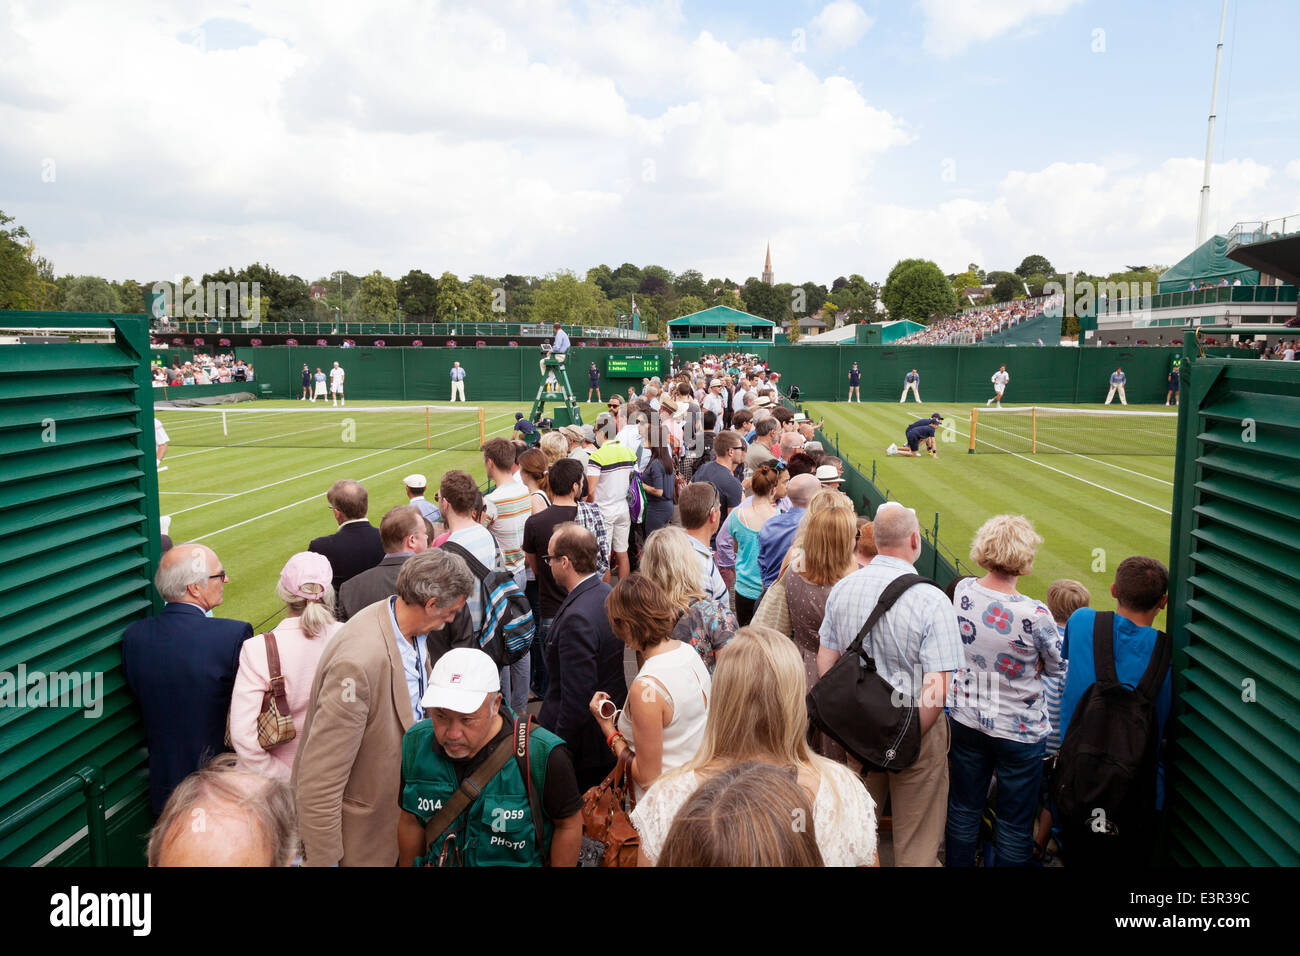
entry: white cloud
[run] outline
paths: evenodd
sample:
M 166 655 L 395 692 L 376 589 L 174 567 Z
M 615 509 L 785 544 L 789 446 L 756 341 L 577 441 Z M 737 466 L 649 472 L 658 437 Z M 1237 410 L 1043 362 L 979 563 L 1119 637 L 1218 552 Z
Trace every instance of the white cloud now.
M 815 41 L 818 47 L 830 50 L 850 48 L 857 44 L 873 24 L 874 20 L 859 6 L 850 0 L 836 0 L 824 8 L 811 22 Z
M 1015 29 L 1033 17 L 1059 15 L 1082 0 L 917 0 L 925 20 L 923 45 L 927 51 L 946 58 L 962 52 L 968 47 L 991 40 Z

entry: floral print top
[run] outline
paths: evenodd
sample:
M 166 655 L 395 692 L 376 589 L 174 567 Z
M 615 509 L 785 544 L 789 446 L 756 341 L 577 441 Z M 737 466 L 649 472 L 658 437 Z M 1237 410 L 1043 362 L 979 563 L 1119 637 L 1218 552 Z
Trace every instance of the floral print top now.
M 974 578 L 959 582 L 953 597 L 966 664 L 953 678 L 948 705 L 951 719 L 995 737 L 1026 743 L 1036 743 L 1048 737 L 1050 727 L 1041 675 L 1060 676 L 1066 672 L 1062 657 L 1062 639 L 1046 604 L 1023 595 L 1011 595 L 984 587 Z
M 726 603 L 703 598 L 694 603 L 678 619 L 671 634 L 673 638 L 694 648 L 700 655 L 710 675 L 714 672 L 717 651 L 729 641 L 738 628 L 738 621 Z

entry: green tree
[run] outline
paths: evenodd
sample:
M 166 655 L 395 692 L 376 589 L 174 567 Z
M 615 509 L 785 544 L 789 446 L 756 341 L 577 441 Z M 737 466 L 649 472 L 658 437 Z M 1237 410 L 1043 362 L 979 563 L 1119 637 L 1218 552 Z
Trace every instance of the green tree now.
M 623 263 L 612 273 L 610 290 L 606 294 L 609 299 L 623 298 L 639 290 L 642 279 L 642 272 L 640 268 L 630 263 Z
M 1021 279 L 1015 276 L 1003 275 L 995 284 L 992 293 L 993 301 L 999 303 L 1011 301 L 1018 297 L 1024 298 L 1024 288 Z
M 470 321 L 473 310 L 472 300 L 456 275 L 448 271 L 442 274 L 437 281 L 437 287 L 435 301 L 435 319 L 439 322 Z
M 612 298 L 614 280 L 612 271 L 608 265 L 602 264 L 588 270 L 586 277 L 587 281 L 592 282 L 597 285 L 608 298 Z
M 795 344 L 803 337 L 803 332 L 799 324 L 802 316 L 792 316 L 786 325 L 785 330 L 787 341 L 791 344 Z
M 69 283 L 63 303 L 63 310 L 70 312 L 109 313 L 121 313 L 122 306 L 116 290 L 107 280 L 96 276 L 77 276 Z
M 543 278 L 534 296 L 532 316 L 532 321 L 548 324 L 560 323 L 593 326 L 606 326 L 614 324 L 614 308 L 597 285 L 592 282 L 581 280 L 571 271 L 563 270 Z
M 437 290 L 437 279 L 422 270 L 413 269 L 396 281 L 396 294 L 400 308 L 408 320 L 433 316 Z
M 684 295 L 671 302 L 666 311 L 669 321 L 704 310 L 707 307 L 702 297 L 695 295 Z
M 734 322 L 727 324 L 724 334 L 724 337 L 727 342 L 739 342 L 739 332 L 737 327 Z
M 1034 254 L 1025 257 L 1015 271 L 1016 275 L 1022 278 L 1027 278 L 1034 273 L 1051 274 L 1054 270 L 1049 260 L 1041 255 Z
M 393 280 L 383 275 L 380 270 L 375 270 L 361 280 L 359 292 L 360 298 L 360 312 L 367 321 L 392 321 L 397 318 L 398 304 L 396 285 Z
M 898 262 L 891 271 L 881 295 L 892 319 L 908 319 L 924 323 L 933 318 L 945 317 L 955 313 L 957 305 L 956 295 L 946 277 L 933 261 L 919 259 L 905 259 Z
M 0 209 L 0 309 L 34 309 L 41 280 L 34 253 L 34 247 L 25 228 L 21 225 L 6 228 L 9 223 L 14 222 L 14 217 L 5 215 Z
M 786 317 L 789 301 L 778 286 L 771 286 L 754 277 L 750 277 L 741 289 L 740 294 L 745 310 L 752 314 L 779 323 Z
M 504 318 L 503 314 L 493 311 L 494 290 L 500 287 L 496 281 L 489 282 L 487 278 L 482 276 L 474 276 L 466 287 L 466 294 L 470 302 L 470 310 L 473 316 L 472 321 L 481 322 L 500 320 Z
M 675 292 L 681 297 L 694 296 L 703 301 L 704 297 L 710 293 L 701 273 L 696 270 L 686 270 L 677 276 L 673 284 Z

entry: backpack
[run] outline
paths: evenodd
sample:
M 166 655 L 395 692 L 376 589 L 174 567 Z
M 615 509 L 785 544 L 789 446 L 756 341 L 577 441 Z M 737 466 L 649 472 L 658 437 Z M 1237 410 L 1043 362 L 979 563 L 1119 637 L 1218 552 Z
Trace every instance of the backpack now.
M 1065 732 L 1050 787 L 1069 865 L 1081 867 L 1145 865 L 1156 833 L 1155 809 L 1159 746 L 1159 724 L 1155 704 L 1171 662 L 1172 643 L 1168 634 L 1160 631 L 1147 667 L 1136 689 L 1118 682 L 1114 660 L 1114 612 L 1096 613 L 1093 629 L 1093 649 L 1096 681 L 1084 692 Z
M 535 623 L 530 604 L 524 593 L 515 582 L 514 577 L 506 571 L 487 568 L 465 548 L 455 542 L 447 541 L 441 547 L 462 557 L 480 584 L 482 607 L 482 625 L 478 639 L 479 648 L 491 656 L 498 666 L 503 667 L 517 662 L 529 651 L 535 632 Z

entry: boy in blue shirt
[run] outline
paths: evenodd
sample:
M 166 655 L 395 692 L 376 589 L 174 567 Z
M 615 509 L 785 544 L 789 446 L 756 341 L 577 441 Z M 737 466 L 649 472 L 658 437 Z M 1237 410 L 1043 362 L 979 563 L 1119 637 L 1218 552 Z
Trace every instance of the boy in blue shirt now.
M 1135 556 L 1125 559 L 1117 568 L 1111 593 L 1117 602 L 1114 623 L 1113 651 L 1116 675 L 1120 682 L 1136 687 L 1148 666 L 1159 634 L 1151 624 L 1167 602 L 1168 570 L 1160 561 L 1146 557 Z M 1063 740 L 1075 710 L 1088 687 L 1097 682 L 1093 654 L 1093 626 L 1096 610 L 1082 606 L 1069 617 L 1062 655 L 1069 665 L 1060 707 L 1060 726 Z M 1156 789 L 1156 811 L 1163 809 L 1164 791 L 1163 737 L 1171 709 L 1172 691 L 1172 672 L 1172 668 L 1165 676 L 1155 702 L 1161 744 L 1158 753 Z

